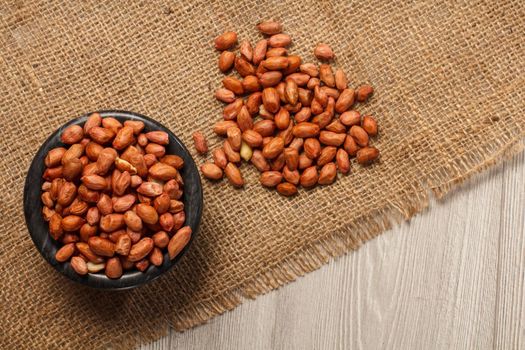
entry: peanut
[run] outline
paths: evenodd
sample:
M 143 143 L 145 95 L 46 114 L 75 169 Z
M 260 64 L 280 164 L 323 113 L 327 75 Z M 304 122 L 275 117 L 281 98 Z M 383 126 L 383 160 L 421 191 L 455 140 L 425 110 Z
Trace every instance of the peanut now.
M 115 244 L 115 248 L 114 250 L 117 254 L 126 256 L 129 254 L 131 246 L 131 241 L 130 237 L 126 234 L 124 234 L 119 236 Z
M 267 49 L 267 40 L 263 39 L 263 40 L 258 41 L 254 48 L 253 53 L 253 58 L 252 60 L 255 65 L 259 65 L 259 64 L 265 57 Z
M 337 133 L 330 131 L 321 131 L 319 137 L 319 141 L 326 145 L 331 146 L 338 146 L 342 145 L 346 137 L 346 133 Z
M 171 166 L 164 163 L 158 162 L 150 166 L 148 172 L 151 177 L 158 180 L 167 181 L 173 179 L 177 176 L 178 172 L 175 168 Z
M 61 135 L 61 141 L 66 144 L 71 145 L 80 142 L 84 136 L 84 132 L 82 127 L 78 125 L 71 125 L 64 129 L 64 130 Z
M 114 255 L 115 251 L 115 244 L 109 240 L 107 239 L 96 236 L 95 236 L 88 238 L 88 244 L 92 252 L 97 255 L 102 256 L 110 257 Z
M 276 89 L 271 87 L 268 87 L 263 90 L 262 97 L 262 101 L 265 108 L 265 109 L 271 113 L 276 113 L 279 109 L 280 105 L 279 100 L 280 102 L 279 95 Z
M 298 124 L 293 127 L 293 136 L 303 138 L 314 137 L 318 135 L 320 130 L 320 129 L 319 125 L 312 123 L 307 122 L 303 122 Z
M 225 77 L 222 82 L 225 89 L 227 89 L 233 92 L 237 95 L 241 95 L 244 93 L 244 89 L 241 81 L 234 77 Z
M 305 63 L 300 66 L 300 71 L 307 74 L 312 77 L 316 77 L 319 75 L 319 71 L 317 66 L 315 64 L 309 63 Z
M 231 184 L 237 187 L 241 187 L 245 184 L 244 183 L 240 170 L 232 163 L 228 163 L 228 164 L 225 169 L 225 174 Z
M 275 137 L 277 138 L 273 138 L 266 146 L 265 145 L 262 151 L 263 156 L 268 159 L 273 159 L 275 158 L 283 151 L 285 143 L 283 139 L 281 138 Z
M 189 241 L 191 237 L 192 232 L 191 227 L 185 226 L 177 231 L 170 240 L 168 247 L 169 258 L 172 260 L 182 251 Z
M 169 144 L 169 134 L 163 131 L 150 131 L 145 134 L 146 138 L 151 142 L 158 144 L 165 145 Z
M 133 194 L 128 194 L 121 197 L 117 197 L 115 201 L 113 203 L 113 210 L 118 213 L 122 213 L 127 211 L 134 204 L 136 200 L 136 196 Z
M 348 84 L 347 78 L 346 75 L 342 69 L 337 69 L 335 75 L 335 84 L 338 90 L 343 90 L 347 88 Z
M 106 276 L 113 279 L 117 279 L 121 277 L 123 273 L 123 270 L 121 262 L 119 258 L 118 257 L 114 257 L 109 259 L 108 259 L 105 266 L 105 272 Z
M 245 76 L 241 83 L 243 88 L 245 92 L 256 92 L 260 90 L 261 88 L 262 83 L 260 83 L 258 78 L 256 76 L 250 75 L 246 75 L 248 76 Z M 241 98 L 240 101 L 244 101 Z
M 123 214 L 116 213 L 112 213 L 104 216 L 100 218 L 100 224 L 99 224 L 102 231 L 107 232 L 112 232 L 122 228 L 125 226 L 124 218 Z
M 260 85 L 261 85 L 266 88 L 267 87 L 271 87 L 276 85 L 280 83 L 282 78 L 282 73 L 278 71 L 268 71 L 270 72 L 263 73 L 259 79 Z
M 142 220 L 144 222 L 148 224 L 153 224 L 157 223 L 158 219 L 158 214 L 155 209 L 151 206 L 146 204 L 141 203 L 136 205 L 136 213 Z
M 351 156 L 355 156 L 360 148 L 357 144 L 355 140 L 352 136 L 348 135 L 347 135 L 343 146 L 344 150 Z
M 170 238 L 166 232 L 164 231 L 160 231 L 151 236 L 153 240 L 155 246 L 162 249 L 166 247 L 168 245 Z
M 170 196 L 166 193 L 165 192 L 155 198 L 153 202 L 153 205 L 158 214 L 162 214 L 166 212 L 170 209 Z
M 331 162 L 326 164 L 321 168 L 319 175 L 318 183 L 321 185 L 327 185 L 333 183 L 335 180 L 337 175 L 337 171 L 335 163 Z
M 297 169 L 299 160 L 299 154 L 297 149 L 291 147 L 284 149 L 284 155 L 287 168 L 293 171 Z
M 70 264 L 72 269 L 79 275 L 86 275 L 88 272 L 87 265 L 85 261 L 80 257 L 76 256 L 71 258 L 71 260 Z
M 118 130 L 118 131 L 113 141 L 113 147 L 117 150 L 122 150 L 129 146 L 129 145 L 133 143 L 134 139 L 134 129 L 130 126 L 125 126 Z
M 278 56 L 286 56 L 287 54 L 287 49 L 285 48 L 269 48 L 266 53 L 266 58 Z M 261 65 L 258 67 L 262 67 Z
M 223 172 L 221 168 L 215 164 L 211 163 L 206 163 L 202 165 L 201 166 L 201 171 L 203 175 L 204 176 L 209 179 L 216 180 L 222 179 L 223 175 Z
M 306 155 L 304 152 L 299 155 L 299 159 L 298 168 L 300 169 L 304 169 L 309 167 L 313 164 L 313 160 Z
M 323 43 L 320 43 L 315 47 L 314 51 L 314 55 L 320 60 L 330 60 L 334 58 L 335 56 L 332 49 L 328 45 Z
M 258 24 L 257 25 L 257 29 L 262 33 L 268 35 L 272 35 L 276 34 L 281 33 L 282 29 L 282 25 L 278 22 L 272 21 L 265 21 Z
M 282 171 L 283 177 L 286 181 L 295 185 L 298 185 L 300 180 L 300 174 L 298 170 L 291 170 L 286 166 L 284 166 Z
M 50 150 L 46 156 L 44 163 L 45 163 L 45 166 L 49 168 L 54 167 L 60 164 L 61 164 L 61 162 L 62 158 L 66 151 L 66 149 L 62 147 L 58 147 Z
M 379 155 L 379 151 L 377 148 L 373 147 L 365 147 L 357 151 L 357 162 L 364 165 L 368 164 L 377 159 Z
M 319 166 L 323 166 L 328 163 L 332 161 L 336 155 L 337 151 L 337 148 L 332 146 L 327 146 L 322 149 L 319 156 L 317 160 L 317 165 Z
M 124 220 L 127 227 L 134 231 L 141 231 L 143 226 L 142 225 L 142 221 L 140 217 L 133 211 L 127 211 L 124 215 Z
M 232 47 L 236 44 L 237 40 L 237 35 L 236 33 L 231 31 L 227 31 L 215 39 L 215 47 L 216 49 L 221 51 L 226 50 Z
M 290 124 L 290 114 L 288 110 L 282 107 L 281 107 L 277 113 L 274 117 L 274 122 L 278 129 L 282 130 L 287 128 Z
M 228 130 L 230 128 L 233 126 L 237 126 L 237 123 L 233 121 L 229 120 L 224 120 L 215 124 L 214 129 L 213 127 L 213 132 L 220 136 L 224 136 Z
M 221 102 L 230 103 L 234 102 L 236 98 L 234 92 L 225 88 L 219 88 L 215 93 L 215 98 Z
M 124 126 L 128 126 L 132 128 L 133 130 L 134 135 L 139 135 L 142 131 L 144 129 L 145 125 L 142 121 L 134 120 L 127 120 L 124 122 Z
M 253 120 L 246 106 L 242 106 L 237 117 L 237 122 L 238 126 L 241 131 L 245 131 L 251 129 L 253 126 Z
M 102 119 L 99 113 L 94 113 L 90 115 L 86 121 L 83 128 L 84 134 L 88 134 L 91 128 L 100 126 L 102 122 Z
M 314 138 L 309 138 L 307 139 L 306 139 L 303 146 L 306 156 L 310 158 L 311 159 L 315 159 L 320 156 L 321 150 L 321 146 L 319 140 L 318 140 Z
M 76 249 L 84 256 L 90 261 L 94 263 L 102 263 L 104 260 L 104 258 L 95 254 L 91 249 L 88 243 L 82 242 L 77 242 L 75 245 Z
M 226 72 L 230 69 L 232 68 L 235 58 L 235 54 L 229 51 L 223 51 L 220 56 L 219 59 L 218 64 L 219 68 L 222 72 Z
M 240 129 L 236 127 L 232 127 L 227 130 L 227 136 L 229 143 L 234 151 L 239 151 L 241 146 L 242 138 L 242 134 Z
M 363 102 L 367 100 L 372 95 L 374 91 L 372 86 L 368 85 L 363 85 L 359 87 L 356 92 L 357 97 L 356 97 L 358 102 Z
M 237 71 L 241 77 L 245 77 L 249 75 L 255 75 L 255 69 L 248 61 L 241 57 L 236 57 L 234 61 L 234 66 Z
M 300 179 L 300 183 L 302 187 L 308 188 L 313 186 L 317 183 L 318 179 L 318 175 L 317 168 L 314 166 L 310 166 L 305 169 L 301 175 Z
M 349 135 L 353 137 L 358 145 L 362 147 L 363 147 L 367 146 L 369 141 L 369 137 L 367 133 L 362 127 L 355 125 L 350 128 Z
M 276 56 L 274 57 L 270 57 L 263 61 L 262 63 L 264 68 L 265 68 L 271 71 L 281 70 L 287 68 L 289 64 L 289 61 L 287 57 L 280 56 Z
M 285 69 L 284 74 L 287 75 L 291 74 L 297 71 L 297 70 L 300 66 L 302 62 L 302 60 L 300 56 L 294 55 L 289 55 L 288 58 L 288 67 Z
M 70 182 L 64 182 L 60 187 L 58 191 L 57 202 L 59 204 L 64 207 L 67 206 L 72 203 L 77 193 L 77 189 L 74 183 Z
M 286 196 L 292 196 L 298 193 L 297 188 L 294 184 L 287 182 L 285 182 L 278 185 L 277 186 L 277 190 L 281 195 Z
M 102 119 L 102 126 L 105 128 L 111 130 L 116 135 L 119 130 L 119 129 L 123 127 L 122 123 L 115 118 L 111 117 L 107 117 Z
M 170 213 L 163 213 L 159 218 L 159 223 L 162 229 L 166 231 L 171 232 L 175 224 L 174 216 Z
M 58 250 L 57 251 L 55 255 L 55 259 L 59 262 L 64 262 L 68 260 L 73 254 L 75 250 L 75 243 L 68 243 L 63 246 Z
M 270 170 L 270 166 L 260 150 L 254 150 L 250 161 L 251 161 L 254 166 L 261 172 L 262 172 Z
M 269 46 L 274 47 L 284 47 L 289 46 L 292 40 L 290 36 L 286 34 L 280 34 L 282 33 L 278 34 L 275 34 L 271 36 L 268 40 L 268 42 Z
M 235 151 L 232 146 L 229 140 L 225 140 L 223 145 L 223 149 L 227 158 L 229 162 L 236 163 L 240 162 L 241 158 L 239 152 Z
M 253 150 L 252 149 L 247 143 L 243 142 L 242 141 L 240 152 L 239 152 L 242 159 L 243 159 L 248 162 L 251 158 L 253 154 Z
M 153 266 L 158 266 L 162 265 L 163 261 L 163 255 L 160 249 L 156 247 L 154 247 L 149 256 L 149 260 Z
M 94 263 L 90 261 L 89 260 L 86 264 L 87 266 L 88 272 L 92 273 L 96 273 L 101 271 L 105 269 L 106 265 L 105 263 Z
M 261 174 L 261 175 L 259 179 L 262 185 L 268 187 L 274 187 L 278 185 L 282 180 L 283 177 L 280 171 L 266 171 Z
M 271 169 L 275 171 L 281 171 L 283 168 L 285 164 L 285 162 L 284 153 L 280 153 L 279 156 L 271 161 Z
M 90 129 L 88 133 L 91 138 L 92 139 L 97 143 L 101 145 L 105 144 L 109 142 L 114 138 L 115 134 L 113 131 L 103 127 L 95 126 Z
M 361 127 L 367 132 L 369 136 L 376 136 L 378 132 L 378 128 L 376 120 L 371 116 L 367 115 L 368 116 L 364 116 L 361 123 Z
M 353 104 L 354 102 L 354 91 L 353 89 L 349 89 L 347 88 L 342 91 L 337 100 L 335 106 L 335 111 L 338 113 L 342 113 L 349 109 Z
M 226 166 L 228 162 L 228 160 L 224 151 L 222 148 L 218 148 L 213 151 L 213 156 L 214 164 L 218 166 L 219 168 L 224 169 Z
M 163 190 L 163 186 L 162 185 L 155 182 L 144 182 L 137 188 L 137 192 L 146 196 L 153 197 L 157 196 L 161 194 Z
M 348 153 L 343 149 L 338 149 L 336 155 L 336 161 L 337 167 L 342 174 L 347 174 L 350 170 L 350 162 Z
M 321 64 L 319 69 L 319 73 L 320 79 L 322 82 L 326 84 L 326 86 L 333 87 L 335 86 L 335 79 L 331 66 L 327 64 Z
M 103 193 L 99 197 L 99 199 L 96 207 L 101 215 L 107 215 L 112 213 L 113 211 L 113 204 L 111 199 L 108 195 Z
M 72 181 L 78 177 L 82 173 L 83 167 L 82 162 L 77 158 L 72 158 L 64 163 L 62 170 L 63 177 L 68 181 Z
M 64 231 L 73 232 L 79 230 L 81 226 L 85 223 L 85 221 L 82 217 L 75 215 L 70 215 L 63 217 L 61 221 L 61 226 Z
M 129 253 L 128 258 L 130 261 L 135 262 L 140 260 L 147 256 L 153 248 L 154 246 L 154 240 L 148 237 L 144 237 L 138 242 L 132 245 Z
M 259 134 L 263 137 L 273 136 L 275 129 L 275 122 L 272 120 L 261 120 L 256 122 L 253 126 L 253 131 L 257 132 Z

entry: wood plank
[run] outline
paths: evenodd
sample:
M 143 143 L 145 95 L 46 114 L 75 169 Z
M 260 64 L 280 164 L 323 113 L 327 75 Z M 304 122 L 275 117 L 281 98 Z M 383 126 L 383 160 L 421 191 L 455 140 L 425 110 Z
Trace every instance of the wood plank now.
M 525 153 L 506 165 L 490 170 L 448 196 L 444 202 L 432 202 L 431 209 L 366 244 L 358 251 L 347 255 L 279 290 L 250 301 L 202 326 L 183 333 L 173 332 L 168 336 L 141 349 L 301 349 L 379 349 L 383 348 L 430 349 L 453 348 L 523 348 L 525 340 L 525 295 L 523 286 L 525 273 L 525 222 L 523 209 L 525 205 Z
M 503 190 L 507 197 L 502 206 L 501 216 L 502 216 L 500 247 L 499 247 L 497 300 L 495 337 L 494 348 L 501 349 L 521 349 L 525 348 L 525 227 L 525 154 L 523 153 L 505 165 L 505 173 L 503 179 Z

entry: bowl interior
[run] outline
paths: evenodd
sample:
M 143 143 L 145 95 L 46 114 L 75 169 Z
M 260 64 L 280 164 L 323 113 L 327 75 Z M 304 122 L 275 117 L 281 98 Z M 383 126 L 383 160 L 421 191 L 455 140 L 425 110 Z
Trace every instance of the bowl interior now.
M 24 213 L 29 232 L 34 243 L 44 258 L 57 270 L 72 280 L 95 288 L 112 289 L 125 289 L 137 287 L 156 278 L 176 264 L 190 247 L 197 234 L 202 212 L 203 203 L 202 188 L 199 173 L 195 164 L 187 149 L 179 139 L 168 129 L 159 123 L 145 116 L 135 113 L 123 111 L 99 111 L 102 117 L 112 116 L 122 122 L 126 120 L 139 120 L 145 123 L 145 131 L 161 130 L 168 133 L 170 142 L 166 147 L 167 154 L 176 154 L 184 159 L 184 167 L 179 171 L 184 181 L 184 191 L 182 199 L 185 208 L 186 218 L 185 225 L 191 226 L 193 232 L 190 241 L 180 254 L 171 261 L 166 251 L 163 263 L 160 267 L 150 265 L 145 272 L 136 271 L 125 271 L 120 279 L 110 279 L 102 273 L 90 273 L 85 276 L 79 276 L 72 269 L 69 262 L 60 263 L 55 260 L 55 252 L 62 246 L 49 235 L 48 224 L 42 218 L 41 187 L 44 181 L 42 175 L 45 169 L 44 160 L 49 150 L 56 147 L 65 146 L 60 140 L 60 136 L 64 128 L 73 124 L 83 125 L 90 113 L 66 123 L 52 134 L 39 149 L 32 162 L 27 175 L 24 190 Z

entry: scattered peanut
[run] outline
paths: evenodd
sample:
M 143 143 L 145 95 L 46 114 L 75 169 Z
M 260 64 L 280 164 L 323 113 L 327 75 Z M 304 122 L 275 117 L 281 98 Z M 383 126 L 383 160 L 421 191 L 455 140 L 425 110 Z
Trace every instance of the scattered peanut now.
M 208 148 L 206 139 L 203 134 L 199 131 L 195 131 L 197 132 L 194 132 L 193 137 L 195 148 L 199 153 L 204 154 L 208 151 Z
M 223 86 L 216 91 L 215 96 L 221 102 L 228 103 L 223 112 L 223 120 L 215 124 L 213 129 L 216 134 L 227 138 L 223 145 L 213 151 L 213 161 L 201 165 L 202 176 L 212 180 L 219 180 L 225 175 L 233 186 L 240 187 L 245 183 L 239 168 L 240 161 L 251 162 L 261 173 L 260 182 L 264 187 L 275 188 L 282 196 L 294 196 L 297 192 L 297 186 L 310 188 L 316 185 L 330 185 L 336 180 L 338 171 L 342 174 L 350 174 L 352 158 L 356 158 L 357 163 L 365 165 L 375 161 L 379 156 L 379 149 L 370 146 L 371 139 L 379 133 L 376 119 L 369 115 L 363 117 L 354 107 L 356 102 L 365 102 L 374 92 L 372 85 L 364 84 L 355 89 L 349 86 L 349 81 L 343 69 L 333 70 L 329 62 L 335 58 L 332 48 L 324 43 L 317 44 L 313 51 L 322 64 L 303 62 L 300 56 L 289 54 L 287 47 L 291 44 L 292 38 L 283 32 L 282 24 L 274 21 L 263 21 L 256 25 L 259 32 L 267 36 L 253 45 L 248 41 L 242 41 L 239 55 L 229 51 L 223 51 L 219 58 L 219 69 L 225 73 L 233 66 L 243 79 L 228 76 L 223 79 Z M 215 45 L 218 50 L 227 50 L 237 43 L 237 34 L 227 31 L 215 40 Z M 58 164 L 50 154 L 50 164 Z M 95 119 L 92 125 L 97 126 Z M 60 156 L 59 150 L 55 158 Z

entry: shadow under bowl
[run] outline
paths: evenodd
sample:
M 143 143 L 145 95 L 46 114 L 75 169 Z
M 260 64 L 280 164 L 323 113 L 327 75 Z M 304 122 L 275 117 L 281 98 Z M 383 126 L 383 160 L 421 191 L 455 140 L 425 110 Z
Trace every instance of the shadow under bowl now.
M 50 136 L 39 149 L 30 166 L 26 179 L 24 190 L 24 210 L 26 222 L 30 235 L 35 245 L 44 258 L 58 271 L 74 281 L 97 289 L 121 290 L 135 288 L 157 278 L 176 264 L 188 250 L 196 237 L 202 213 L 203 203 L 202 187 L 198 170 L 193 159 L 184 144 L 167 128 L 154 120 L 142 115 L 127 111 L 107 110 L 97 112 L 103 117 L 113 117 L 122 122 L 126 120 L 137 120 L 145 123 L 144 132 L 161 130 L 167 132 L 169 136 L 169 143 L 166 147 L 166 154 L 176 154 L 184 159 L 184 167 L 179 171 L 184 181 L 184 191 L 182 199 L 185 208 L 186 220 L 184 225 L 192 227 L 192 235 L 188 245 L 171 261 L 166 250 L 162 266 L 150 265 L 144 273 L 137 270 L 125 271 L 120 279 L 110 279 L 103 273 L 89 273 L 84 276 L 77 275 L 71 267 L 69 262 L 61 263 L 55 260 L 56 251 L 63 245 L 49 236 L 48 223 L 44 221 L 42 214 L 41 189 L 44 179 L 42 178 L 45 168 L 44 160 L 49 150 L 59 146 L 68 147 L 60 141 L 60 135 L 65 128 L 74 124 L 83 125 L 91 113 L 86 114 L 63 125 Z

